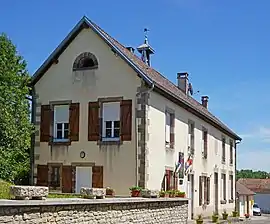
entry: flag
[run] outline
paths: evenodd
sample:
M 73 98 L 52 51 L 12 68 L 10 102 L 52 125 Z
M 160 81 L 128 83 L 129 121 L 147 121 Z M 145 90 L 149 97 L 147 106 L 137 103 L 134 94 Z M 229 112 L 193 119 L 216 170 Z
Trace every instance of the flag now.
M 185 173 L 186 175 L 188 171 L 192 165 L 193 161 L 191 158 L 190 154 L 185 164 Z

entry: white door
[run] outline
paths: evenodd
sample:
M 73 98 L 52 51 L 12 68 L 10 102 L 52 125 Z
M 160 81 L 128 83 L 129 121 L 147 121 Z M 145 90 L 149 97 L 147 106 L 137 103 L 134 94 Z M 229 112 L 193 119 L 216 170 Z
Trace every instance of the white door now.
M 245 202 L 243 197 L 241 196 L 240 195 L 239 206 L 239 215 L 240 217 L 244 217 L 245 213 Z
M 92 187 L 92 167 L 76 167 L 76 193 L 80 193 L 80 189 L 83 187 Z

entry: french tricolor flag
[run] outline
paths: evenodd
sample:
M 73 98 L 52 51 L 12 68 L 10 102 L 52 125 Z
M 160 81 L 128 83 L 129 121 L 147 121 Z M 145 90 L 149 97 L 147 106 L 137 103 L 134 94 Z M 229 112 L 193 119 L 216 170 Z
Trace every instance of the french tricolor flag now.
M 187 174 L 188 171 L 192 165 L 193 161 L 193 159 L 191 159 L 191 156 L 189 156 L 185 164 L 185 173 Z

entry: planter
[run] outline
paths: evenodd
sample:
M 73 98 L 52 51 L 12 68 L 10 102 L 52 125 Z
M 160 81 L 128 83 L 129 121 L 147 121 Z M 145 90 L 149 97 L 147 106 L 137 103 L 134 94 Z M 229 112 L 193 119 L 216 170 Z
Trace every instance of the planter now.
M 132 190 L 131 193 L 131 197 L 139 197 L 140 196 L 140 192 L 142 191 L 138 190 Z
M 169 194 L 167 193 L 162 193 L 161 192 L 160 197 L 164 198 L 165 197 L 169 197 Z
M 115 196 L 115 193 L 113 189 L 106 189 L 106 196 Z
M 238 212 L 237 211 L 233 211 L 232 213 L 233 217 L 237 217 L 238 216 Z
M 217 216 L 212 216 L 212 222 L 215 223 L 218 221 L 219 217 Z
M 223 220 L 227 220 L 228 218 L 228 214 L 222 214 L 222 216 Z
M 169 194 L 170 199 L 171 198 L 174 198 L 175 196 L 175 194 Z
M 203 224 L 203 220 L 202 219 L 200 220 L 196 220 L 196 224 Z
M 158 198 L 159 196 L 159 192 L 160 191 L 156 190 L 143 189 L 141 192 L 141 196 L 145 198 Z
M 185 193 L 181 194 L 177 194 L 176 197 L 185 198 Z

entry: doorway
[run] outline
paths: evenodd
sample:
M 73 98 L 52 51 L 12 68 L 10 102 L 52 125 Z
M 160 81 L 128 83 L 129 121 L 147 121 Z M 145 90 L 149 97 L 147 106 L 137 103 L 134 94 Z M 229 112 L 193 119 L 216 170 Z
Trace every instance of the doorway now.
M 190 198 L 190 204 L 189 202 L 190 206 L 189 208 L 190 212 L 190 218 L 193 219 L 194 219 L 194 175 L 192 174 L 188 174 L 188 198 Z
M 76 193 L 80 193 L 81 188 L 84 187 L 92 187 L 92 167 L 76 167 Z
M 215 191 L 214 195 L 215 199 L 214 209 L 217 214 L 218 212 L 218 203 L 219 205 L 218 198 L 218 174 L 216 171 L 214 174 L 214 193 Z

